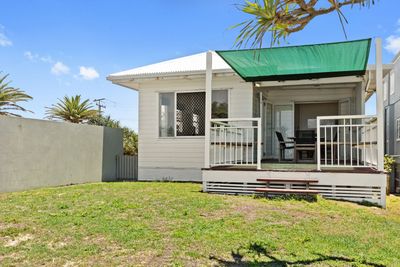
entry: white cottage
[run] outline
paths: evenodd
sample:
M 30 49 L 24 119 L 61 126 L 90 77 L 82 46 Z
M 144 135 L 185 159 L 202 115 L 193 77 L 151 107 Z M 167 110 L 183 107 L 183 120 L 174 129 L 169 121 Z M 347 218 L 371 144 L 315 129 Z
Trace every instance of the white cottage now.
M 145 66 L 109 75 L 107 80 L 139 92 L 139 180 L 201 181 L 205 192 L 226 193 L 318 193 L 327 198 L 344 199 L 352 201 L 369 201 L 385 207 L 386 178 L 383 172 L 382 75 L 388 70 L 381 62 L 381 40 L 376 40 L 376 64 L 367 67 L 371 39 L 346 42 L 249 50 L 211 51 Z M 364 103 L 375 90 L 377 94 L 377 116 L 364 116 Z

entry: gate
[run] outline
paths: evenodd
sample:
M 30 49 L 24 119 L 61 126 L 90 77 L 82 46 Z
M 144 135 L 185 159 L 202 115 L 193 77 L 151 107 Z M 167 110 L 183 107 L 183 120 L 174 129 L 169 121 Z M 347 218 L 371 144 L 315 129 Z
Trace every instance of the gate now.
M 130 156 L 132 155 L 120 155 L 116 157 L 116 176 L 118 180 L 126 180 L 137 181 L 138 177 L 138 156 L 136 155 Z

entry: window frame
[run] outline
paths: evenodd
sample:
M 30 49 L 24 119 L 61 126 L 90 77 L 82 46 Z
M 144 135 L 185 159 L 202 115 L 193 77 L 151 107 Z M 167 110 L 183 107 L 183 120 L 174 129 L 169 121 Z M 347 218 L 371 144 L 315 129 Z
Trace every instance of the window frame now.
M 176 124 L 177 114 L 177 94 L 184 93 L 200 93 L 207 92 L 203 89 L 199 90 L 182 90 L 176 91 L 178 90 L 164 91 L 157 91 L 156 95 L 157 97 L 157 106 L 158 104 L 157 113 L 158 120 L 157 131 L 157 138 L 160 139 L 204 139 L 206 135 L 190 136 L 177 136 L 177 129 Z M 160 119 L 161 121 L 160 112 L 161 107 L 160 102 L 160 94 L 167 94 L 169 93 L 173 93 L 174 95 L 174 136 L 160 136 Z M 230 92 L 232 88 L 216 88 L 211 91 L 226 90 L 228 95 L 227 97 L 228 99 L 228 119 L 230 116 L 231 111 L 230 104 L 231 103 L 230 96 Z
M 399 143 L 400 139 L 400 118 L 397 118 L 396 121 L 396 141 L 398 141 Z
M 385 79 L 383 82 L 383 100 L 386 101 L 388 100 L 388 91 L 389 87 L 388 89 L 389 86 L 388 79 Z
M 173 93 L 175 92 L 159 92 L 155 95 L 157 95 L 157 107 L 158 105 L 157 112 L 157 120 L 158 126 L 157 124 L 157 129 L 158 135 L 157 133 L 158 138 L 163 139 L 167 139 L 174 138 L 176 134 L 176 94 Z M 173 136 L 162 136 L 160 135 L 161 117 L 161 94 L 174 94 L 174 109 L 173 124 L 174 129 Z
M 228 115 L 227 113 L 227 118 L 230 118 L 231 116 L 231 107 L 230 102 L 231 88 L 219 88 L 211 90 L 214 91 L 227 91 L 228 109 L 227 111 Z M 211 112 L 211 117 L 212 115 L 212 110 Z M 211 103 L 212 105 L 212 101 L 211 99 Z M 214 118 L 217 119 L 219 118 Z M 213 119 L 212 117 L 211 119 Z
M 395 72 L 392 70 L 389 74 L 389 87 L 390 95 L 393 95 L 395 92 Z
M 175 138 L 203 138 L 205 137 L 205 133 L 204 135 L 187 135 L 189 136 L 182 135 L 178 136 L 177 133 L 177 116 L 176 118 L 177 112 L 177 96 L 178 94 L 193 93 L 205 93 L 205 90 L 194 90 L 190 91 L 175 91 L 175 110 L 174 114 L 175 114 L 174 126 L 175 131 L 174 132 Z M 205 100 L 206 102 L 206 97 Z

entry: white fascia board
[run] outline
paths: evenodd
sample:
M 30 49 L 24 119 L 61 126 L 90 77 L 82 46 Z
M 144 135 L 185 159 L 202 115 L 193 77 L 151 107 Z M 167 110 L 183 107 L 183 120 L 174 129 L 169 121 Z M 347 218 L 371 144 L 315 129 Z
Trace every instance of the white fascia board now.
M 400 60 L 400 50 L 395 56 L 392 61 L 393 65 L 394 64 L 399 60 Z
M 115 76 L 111 75 L 107 76 L 107 80 L 114 81 L 126 80 L 130 81 L 135 80 L 159 80 L 165 78 L 184 79 L 193 76 L 205 76 L 205 70 L 201 70 L 197 71 L 180 72 L 160 73 L 153 73 L 134 75 L 127 75 Z M 213 70 L 214 75 L 215 74 L 237 74 L 231 69 L 219 69 L 217 70 Z
M 393 63 L 388 63 L 390 64 L 382 64 L 382 69 L 383 67 L 384 74 L 389 71 L 393 69 L 394 65 Z M 367 67 L 367 71 L 375 71 L 376 69 L 376 65 L 374 64 L 369 64 Z
M 127 81 L 111 81 L 112 83 L 113 84 L 121 86 L 132 90 L 137 91 L 140 89 L 140 85 L 139 83 L 135 83 Z

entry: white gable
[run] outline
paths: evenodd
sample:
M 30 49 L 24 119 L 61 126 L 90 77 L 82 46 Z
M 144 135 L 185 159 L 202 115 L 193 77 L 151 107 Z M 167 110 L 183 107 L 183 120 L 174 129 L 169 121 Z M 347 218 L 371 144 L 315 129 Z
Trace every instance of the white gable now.
M 188 74 L 193 73 L 202 72 L 206 70 L 206 52 L 201 53 L 174 59 L 165 61 L 140 67 L 116 73 L 108 75 L 110 80 L 115 79 L 127 77 L 133 77 L 137 78 L 144 77 L 150 77 L 167 75 L 180 74 Z M 216 53 L 212 51 L 213 55 L 212 64 L 213 71 L 230 71 L 232 70 L 228 64 Z

